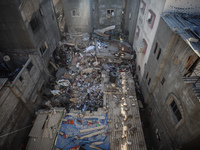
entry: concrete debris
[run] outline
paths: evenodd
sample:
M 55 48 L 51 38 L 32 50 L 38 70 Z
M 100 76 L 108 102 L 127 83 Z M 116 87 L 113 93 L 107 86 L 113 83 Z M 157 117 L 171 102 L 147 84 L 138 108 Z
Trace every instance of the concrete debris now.
M 94 33 L 100 36 L 106 37 L 110 37 L 110 35 L 104 34 L 105 32 L 111 30 L 115 29 L 116 26 L 114 25 L 112 26 L 111 26 L 101 29 L 94 30 Z
M 67 86 L 67 87 L 71 85 L 72 84 L 68 81 L 70 80 L 65 79 L 61 79 L 61 80 L 56 81 L 57 84 L 61 86 Z
M 94 33 L 100 36 L 105 37 L 109 37 L 110 35 L 105 34 L 98 31 L 99 30 L 94 30 Z
M 70 101 L 74 103 L 77 103 L 78 102 L 78 98 L 71 98 Z
M 37 149 L 44 149 L 44 144 L 45 146 L 45 148 L 50 149 L 52 145 L 55 141 L 54 141 L 57 134 L 59 134 L 65 136 L 65 133 L 59 132 L 62 118 L 64 117 L 66 112 L 64 108 L 53 108 L 49 110 L 39 110 L 37 113 L 37 117 L 29 135 L 29 140 L 26 149 L 29 150 L 30 150 L 37 146 Z
M 102 99 L 103 95 L 101 89 L 101 73 L 102 69 L 97 67 L 102 63 L 96 59 L 98 58 L 93 56 L 93 51 L 95 54 L 95 41 L 91 41 L 89 34 L 81 34 L 83 35 L 72 33 L 74 34 L 66 33 L 66 39 L 59 43 L 60 48 L 55 51 L 54 56 L 55 61 L 59 67 L 56 75 L 57 81 L 50 84 L 55 86 L 51 91 L 51 93 L 56 96 L 56 95 L 69 94 L 70 98 L 65 100 L 72 102 L 68 106 L 68 110 L 72 109 L 76 109 L 84 111 L 86 110 L 93 111 L 98 109 L 98 108 L 103 106 L 103 102 Z M 60 105 L 58 101 L 61 101 L 60 97 L 55 97 L 51 99 L 51 100 L 54 105 Z
M 61 91 L 59 90 L 53 90 L 50 92 L 54 95 L 60 95 L 61 93 Z
M 93 69 L 94 68 L 89 68 L 82 70 L 82 73 L 90 73 L 88 74 L 92 73 Z
M 107 133 L 112 133 L 112 129 L 108 131 L 107 123 L 114 123 L 115 129 L 121 131 L 121 127 L 120 123 L 124 122 L 131 118 L 136 118 L 136 115 L 127 115 L 131 107 L 126 105 L 127 97 L 121 97 L 122 93 L 131 93 L 131 89 L 127 87 L 123 88 L 127 85 L 129 81 L 125 81 L 123 75 L 124 73 L 131 74 L 132 66 L 130 65 L 132 60 L 132 53 L 130 49 L 130 45 L 121 43 L 120 41 L 102 39 L 96 36 L 90 35 L 86 33 L 82 34 L 76 33 L 66 33 L 64 39 L 58 43 L 60 44 L 55 51 L 52 60 L 52 65 L 56 72 L 49 81 L 52 96 L 45 104 L 48 108 L 57 107 L 64 107 L 68 113 L 62 121 L 63 126 L 67 126 L 69 124 L 79 128 L 79 133 L 87 133 L 76 137 L 72 137 L 66 134 L 67 131 L 59 132 L 59 136 L 63 138 L 72 138 L 75 140 L 84 140 L 88 138 L 94 138 L 94 136 L 100 136 L 102 137 L 107 135 Z M 113 95 L 113 100 L 117 107 L 122 106 L 124 113 L 123 118 L 117 117 L 119 118 L 117 122 L 112 120 L 106 119 L 106 124 L 101 124 L 100 121 L 95 121 L 95 118 L 102 120 L 101 118 L 106 116 L 97 115 L 96 113 L 99 109 L 106 115 L 112 106 L 105 102 L 104 101 L 104 93 Z M 94 32 L 102 36 L 108 37 L 110 36 L 103 33 L 107 31 L 112 30 L 116 27 L 114 25 Z M 93 145 L 98 145 L 102 146 L 102 141 L 90 143 L 94 149 L 101 149 Z M 132 124 L 127 124 L 127 128 L 129 128 L 129 134 L 134 134 L 136 131 L 132 128 Z M 116 139 L 114 144 L 119 145 L 119 139 Z M 45 131 L 49 136 L 51 139 L 51 133 Z M 128 146 L 132 144 L 131 142 L 127 142 Z M 129 99 L 134 99 L 130 95 Z M 126 138 L 127 134 L 124 134 L 124 138 Z M 83 122 L 83 120 L 87 120 L 87 122 Z
M 95 47 L 94 46 L 90 46 L 86 48 L 86 52 L 93 51 L 94 51 Z
M 63 67 L 59 67 L 56 73 L 56 78 L 60 79 L 65 73 L 66 72 L 68 71 L 64 68 Z
M 107 31 L 115 29 L 116 26 L 114 25 L 101 29 L 97 29 L 97 31 L 101 33 L 105 33 Z

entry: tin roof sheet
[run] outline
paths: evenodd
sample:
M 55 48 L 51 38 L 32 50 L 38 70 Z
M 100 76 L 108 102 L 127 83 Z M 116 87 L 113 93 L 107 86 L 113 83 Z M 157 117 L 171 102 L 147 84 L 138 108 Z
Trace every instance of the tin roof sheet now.
M 200 58 L 200 34 L 199 36 L 200 30 L 200 15 L 192 15 L 176 13 L 164 13 L 160 15 L 166 23 L 167 23 L 170 28 L 175 34 L 179 34 L 182 38 L 191 48 Z M 194 42 L 190 41 L 190 38 L 193 38 L 198 40 L 198 42 Z
M 0 78 L 0 89 L 2 89 L 2 88 L 5 84 L 7 82 L 8 78 Z

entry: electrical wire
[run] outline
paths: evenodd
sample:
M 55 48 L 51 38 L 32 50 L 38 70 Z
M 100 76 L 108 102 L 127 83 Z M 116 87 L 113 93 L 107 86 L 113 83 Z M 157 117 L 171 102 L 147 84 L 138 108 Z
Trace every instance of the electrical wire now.
M 0 135 L 0 138 L 7 136 L 11 134 L 13 134 L 20 131 L 30 127 L 34 125 L 32 124 L 41 123 L 39 122 L 43 122 L 47 119 L 39 121 L 27 126 L 17 130 L 7 133 L 3 135 Z

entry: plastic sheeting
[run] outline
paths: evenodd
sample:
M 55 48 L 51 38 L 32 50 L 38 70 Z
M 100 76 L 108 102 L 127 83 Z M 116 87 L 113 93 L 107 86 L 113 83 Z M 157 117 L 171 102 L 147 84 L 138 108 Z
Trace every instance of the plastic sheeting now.
M 95 149 L 90 147 L 90 145 L 94 145 L 104 150 L 108 150 L 109 148 L 109 135 L 107 132 L 108 128 L 107 121 L 107 116 L 106 114 L 105 119 L 100 118 L 100 116 L 95 118 L 91 117 L 92 118 L 81 118 L 73 116 L 67 116 L 62 123 L 59 133 L 64 133 L 64 135 L 59 134 L 58 137 L 56 145 L 55 150 L 58 148 L 59 149 L 67 150 L 74 147 L 79 146 L 85 149 L 90 150 L 95 150 Z M 80 133 L 80 130 L 92 128 L 100 126 L 101 126 L 105 125 L 104 132 L 105 133 L 97 135 L 87 138 L 81 139 L 77 139 L 77 137 L 79 138 L 86 135 L 97 132 L 98 131 L 103 129 L 95 130 L 93 131 Z M 95 142 L 103 142 L 103 143 L 99 145 L 91 144 Z

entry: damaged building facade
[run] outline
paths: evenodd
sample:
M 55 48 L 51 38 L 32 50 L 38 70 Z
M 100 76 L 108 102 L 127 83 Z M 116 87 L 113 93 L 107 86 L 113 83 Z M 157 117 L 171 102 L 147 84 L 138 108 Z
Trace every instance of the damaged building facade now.
M 92 24 L 92 19 L 91 12 L 92 14 L 91 5 L 92 1 L 90 0 L 62 0 L 63 8 L 66 22 L 67 28 L 68 31 L 71 32 L 75 31 L 78 32 L 90 32 L 92 31 L 92 27 L 91 22 Z
M 112 0 L 108 1 L 104 0 L 99 0 L 97 1 L 93 1 L 93 15 L 94 29 L 101 29 L 110 26 L 115 25 L 116 27 L 115 29 L 110 31 L 111 32 L 110 34 L 116 35 L 114 34 L 119 34 L 121 29 L 121 21 L 122 17 L 123 1 L 121 0 Z
M 1 125 L 0 127 L 1 135 L 6 135 L 1 137 L 1 149 L 16 149 L 16 145 L 23 143 L 24 136 L 26 138 L 31 127 L 25 129 L 25 131 L 15 133 L 11 135 L 7 134 L 31 124 L 32 121 L 35 116 L 35 112 L 41 107 L 42 99 L 41 91 L 45 83 L 48 81 L 49 75 L 48 67 L 50 58 L 60 39 L 60 34 L 56 19 L 56 17 L 51 0 L 46 0 L 38 1 L 31 0 L 27 1 L 1 1 L 0 6 L 3 13 L 1 15 L 1 30 L 0 28 L 1 36 L 0 44 L 1 78 L 1 93 L 0 97 L 1 105 L 0 104 L 1 112 Z
M 198 81 L 199 77 L 198 73 L 199 51 L 199 4 L 196 0 L 190 1 L 186 0 L 184 1 L 146 1 L 141 1 L 134 41 L 133 46 L 137 54 L 137 74 L 140 85 L 148 111 L 150 126 L 154 135 L 155 143 L 157 149 L 199 149 L 199 122 L 200 124 L 199 115 L 199 108 Z
M 42 150 L 47 149 L 90 149 L 158 149 L 162 150 L 175 149 L 199 149 L 200 132 L 199 107 L 200 109 L 199 76 L 200 37 L 199 33 L 200 21 L 200 3 L 196 0 L 95 0 L 2 0 L 0 4 L 1 11 L 0 18 L 0 65 L 0 149 L 14 149 L 21 148 Z M 140 115 L 146 110 L 146 120 Z M 146 134 L 146 126 L 150 134 Z
M 122 9 L 123 5 L 123 1 L 121 0 L 114 0 L 110 1 L 102 0 L 72 0 L 62 0 L 66 23 L 69 32 L 77 31 L 75 32 L 93 32 L 93 29 L 101 29 L 110 26 L 114 25 L 116 26 L 115 30 L 110 31 L 113 35 L 115 34 L 119 34 L 121 29 Z
M 140 7 L 140 0 L 135 0 L 133 1 L 129 0 L 125 0 L 123 5 L 122 24 L 121 29 L 122 27 L 123 38 L 127 41 L 132 45 L 133 45 L 133 43 L 135 36 L 136 28 L 137 24 L 137 20 Z
M 178 148 L 178 147 L 183 148 L 189 143 L 189 147 L 197 148 L 199 143 L 195 143 L 199 138 L 199 111 L 198 80 L 198 68 L 199 54 L 193 50 L 197 48 L 198 43 L 186 40 L 196 38 L 193 34 L 193 30 L 184 31 L 185 26 L 190 27 L 194 25 L 192 19 L 196 19 L 195 17 L 187 20 L 183 26 L 179 23 L 180 20 L 185 21 L 184 15 L 179 15 L 168 13 L 170 14 L 163 14 L 155 38 L 153 48 L 150 54 L 146 67 L 145 75 L 142 79 L 141 87 L 145 101 L 148 105 L 150 122 L 156 135 L 158 146 L 161 149 L 168 149 L 171 147 Z M 177 31 L 173 31 L 175 26 L 177 27 Z M 173 24 L 167 24 L 172 21 L 173 20 Z M 196 144 L 197 147 L 192 147 Z M 165 38 L 162 37 L 164 33 Z M 166 147 L 166 145 L 170 146 Z

